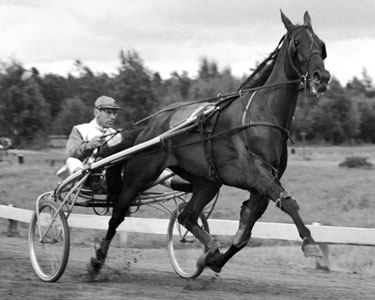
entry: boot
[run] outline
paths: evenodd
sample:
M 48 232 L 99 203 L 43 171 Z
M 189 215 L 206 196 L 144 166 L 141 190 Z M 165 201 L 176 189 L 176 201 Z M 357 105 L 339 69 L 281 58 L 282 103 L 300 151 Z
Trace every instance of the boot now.
M 90 278 L 93 279 L 99 272 L 103 266 L 106 258 L 110 242 L 111 241 L 107 240 L 103 239 L 100 244 L 100 246 L 96 251 L 96 257 L 91 257 L 90 263 L 89 263 L 87 268 Z
M 106 258 L 108 252 L 109 246 L 111 241 L 109 240 L 103 239 L 100 244 L 100 246 L 96 251 L 96 257 L 99 263 L 103 264 Z

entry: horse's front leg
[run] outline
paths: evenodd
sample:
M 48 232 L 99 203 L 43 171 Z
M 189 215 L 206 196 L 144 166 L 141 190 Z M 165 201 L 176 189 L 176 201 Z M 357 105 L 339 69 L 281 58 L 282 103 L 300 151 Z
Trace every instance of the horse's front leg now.
M 245 247 L 248 243 L 251 237 L 252 228 L 256 222 L 263 214 L 268 206 L 269 201 L 267 197 L 261 195 L 256 191 L 252 191 L 249 200 L 243 202 L 241 209 L 239 227 L 237 232 L 232 241 L 231 245 L 226 252 L 220 255 L 210 255 L 207 257 L 206 264 L 212 269 L 217 272 L 220 272 L 222 267 L 238 252 Z
M 154 156 L 142 157 L 138 159 L 128 160 L 125 172 L 123 185 L 117 203 L 115 203 L 109 223 L 108 229 L 105 237 L 101 242 L 100 246 L 96 251 L 96 257 L 92 258 L 89 267 L 89 275 L 96 275 L 100 270 L 104 264 L 111 241 L 115 235 L 117 228 L 123 221 L 128 212 L 130 207 L 138 195 L 148 187 L 160 174 L 164 168 L 163 159 L 159 156 L 157 160 Z M 140 170 L 139 165 L 148 166 Z
M 92 258 L 88 270 L 90 275 L 94 275 L 98 273 L 104 264 L 111 241 L 115 235 L 118 227 L 124 220 L 128 212 L 131 205 L 139 194 L 141 192 L 146 189 L 149 182 L 156 176 L 154 172 L 145 172 L 138 174 L 133 170 L 137 170 L 135 167 L 131 166 L 131 168 L 127 168 L 125 179 L 122 189 L 117 202 L 115 202 L 105 238 L 101 242 L 99 247 L 96 251 L 96 256 Z
M 114 203 L 114 205 L 107 232 L 105 238 L 101 240 L 101 242 L 95 253 L 95 257 L 92 257 L 90 263 L 88 267 L 88 271 L 90 276 L 94 276 L 99 273 L 105 262 L 108 252 L 110 244 L 116 232 L 117 227 L 123 222 L 131 204 L 133 200 L 139 194 L 133 189 L 128 188 L 123 194 L 120 195 L 117 203 Z
M 306 257 L 322 257 L 319 245 L 315 242 L 311 235 L 310 231 L 305 225 L 299 213 L 299 207 L 296 200 L 282 187 L 278 179 L 274 178 L 273 182 L 267 187 L 267 191 L 269 198 L 273 200 L 280 209 L 291 217 L 295 224 L 299 233 L 299 235 L 303 241 L 302 250 Z

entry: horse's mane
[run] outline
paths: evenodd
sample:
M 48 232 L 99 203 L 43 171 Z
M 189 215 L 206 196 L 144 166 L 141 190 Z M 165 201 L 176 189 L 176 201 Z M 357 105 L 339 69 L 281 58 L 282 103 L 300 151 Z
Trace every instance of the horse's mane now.
M 244 88 L 254 88 L 258 87 L 263 86 L 271 74 L 282 44 L 284 40 L 285 36 L 283 36 L 275 50 L 271 53 L 269 55 L 265 60 L 258 65 L 250 76 L 242 83 L 237 91 L 239 91 Z M 159 111 L 139 121 L 134 124 L 138 129 L 140 124 L 144 122 L 144 121 L 148 120 L 162 112 L 175 110 L 182 107 L 187 106 L 201 102 L 210 102 L 217 101 L 219 97 L 212 97 L 214 98 L 204 99 L 199 101 L 187 102 L 183 102 L 175 103 L 170 105 L 166 108 Z M 239 95 L 233 95 L 229 98 L 234 99 Z
M 253 72 L 240 86 L 238 90 L 240 90 L 244 88 L 251 88 L 258 87 L 264 85 L 267 80 L 269 77 L 272 71 L 277 57 L 283 40 L 284 40 L 284 36 L 280 41 L 277 47 L 264 61 L 259 64 Z

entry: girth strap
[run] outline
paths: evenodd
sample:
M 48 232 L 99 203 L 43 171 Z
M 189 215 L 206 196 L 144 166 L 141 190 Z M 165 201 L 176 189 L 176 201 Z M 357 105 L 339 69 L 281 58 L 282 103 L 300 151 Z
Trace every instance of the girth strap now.
M 205 115 L 201 113 L 197 116 L 198 126 L 205 155 L 208 165 L 208 175 L 210 176 L 212 175 L 217 181 L 222 182 L 222 179 L 220 175 L 216 166 L 214 156 L 212 144 L 212 137 L 217 121 L 219 115 L 218 111 L 216 111 L 209 115 Z M 210 118 L 212 120 L 209 127 L 207 123 Z

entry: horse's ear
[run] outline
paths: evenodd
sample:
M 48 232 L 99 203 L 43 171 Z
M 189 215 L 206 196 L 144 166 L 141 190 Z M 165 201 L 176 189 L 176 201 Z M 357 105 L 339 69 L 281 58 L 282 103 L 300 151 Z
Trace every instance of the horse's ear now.
M 281 16 L 281 18 L 287 30 L 289 31 L 293 28 L 293 24 L 292 23 L 288 18 L 285 14 L 284 16 L 284 14 L 280 8 Z
M 311 19 L 308 12 L 306 11 L 304 15 L 304 24 L 310 27 L 312 27 L 311 24 Z

